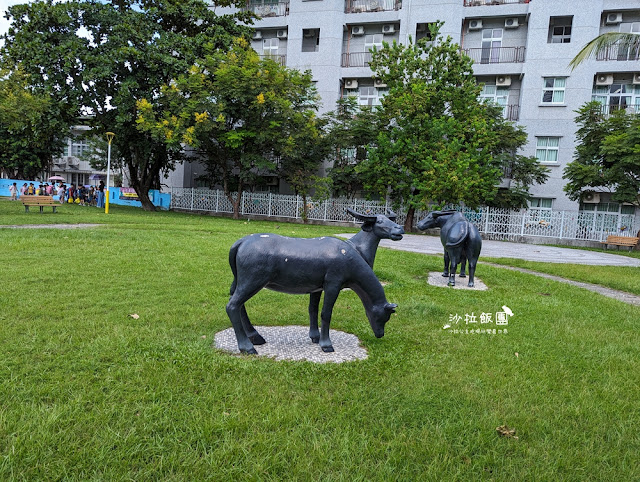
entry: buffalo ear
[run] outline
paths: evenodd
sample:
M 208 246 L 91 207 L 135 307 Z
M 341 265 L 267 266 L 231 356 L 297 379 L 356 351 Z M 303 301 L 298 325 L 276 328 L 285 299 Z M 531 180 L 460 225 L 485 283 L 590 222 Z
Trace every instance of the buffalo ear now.
M 385 309 L 387 312 L 394 313 L 395 313 L 396 309 L 398 305 L 393 303 L 388 303 L 385 305 Z
M 395 213 L 391 210 L 389 210 L 386 216 L 387 216 L 387 218 L 394 222 L 396 222 L 397 218 L 397 214 Z

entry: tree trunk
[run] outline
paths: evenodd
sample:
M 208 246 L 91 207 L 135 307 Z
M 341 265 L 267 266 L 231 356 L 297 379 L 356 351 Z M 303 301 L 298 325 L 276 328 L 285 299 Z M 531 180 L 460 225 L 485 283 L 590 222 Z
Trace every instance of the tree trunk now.
M 140 190 L 139 192 L 136 188 L 136 192 L 144 210 L 147 211 L 156 211 L 156 207 L 153 204 L 149 196 L 149 195 L 148 191 Z
M 308 213 L 307 198 L 306 194 L 302 194 L 303 205 L 303 209 L 302 216 L 303 222 L 304 224 L 308 224 Z
M 414 223 L 415 208 L 412 206 L 408 210 L 404 225 L 404 231 L 408 233 L 412 232 Z

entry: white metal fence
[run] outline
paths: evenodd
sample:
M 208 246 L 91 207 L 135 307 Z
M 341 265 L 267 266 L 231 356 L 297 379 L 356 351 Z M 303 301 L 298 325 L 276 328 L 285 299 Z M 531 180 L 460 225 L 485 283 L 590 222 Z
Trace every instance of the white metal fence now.
M 567 211 L 552 211 L 545 209 L 523 209 L 513 210 L 483 207 L 477 210 L 463 208 L 462 211 L 469 221 L 476 225 L 486 239 L 513 240 L 530 236 L 561 239 L 573 239 L 589 241 L 604 241 L 608 235 L 635 236 L 640 230 L 640 217 L 634 215 L 594 211 L 587 212 Z M 284 218 L 301 219 L 303 212 L 303 201 L 301 196 L 243 192 L 240 207 L 240 215 L 255 215 Z M 346 209 L 351 208 L 358 212 L 384 213 L 391 208 L 389 203 L 356 199 L 333 198 L 325 201 L 307 200 L 308 220 L 331 222 L 350 222 L 354 219 L 346 213 Z M 233 207 L 223 191 L 200 188 L 171 188 L 171 209 L 225 213 L 233 213 Z M 427 212 L 416 212 L 415 222 L 422 218 Z M 403 224 L 405 220 L 405 214 L 398 214 L 398 223 Z

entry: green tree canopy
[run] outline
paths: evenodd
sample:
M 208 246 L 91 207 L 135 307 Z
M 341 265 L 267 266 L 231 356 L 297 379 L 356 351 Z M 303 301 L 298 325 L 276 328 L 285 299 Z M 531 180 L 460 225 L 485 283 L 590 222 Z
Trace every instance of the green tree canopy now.
M 238 38 L 229 52 L 213 49 L 190 68 L 187 73 L 176 77 L 166 84 L 153 104 L 147 98 L 139 101 L 138 129 L 171 147 L 177 147 L 184 143 L 199 150 L 213 180 L 221 182 L 225 192 L 234 206 L 234 215 L 238 217 L 242 190 L 256 183 L 263 175 L 278 173 L 278 159 L 286 161 L 286 174 L 291 182 L 301 177 L 299 170 L 305 173 L 310 170 L 303 152 L 306 141 L 314 143 L 319 133 L 315 123 L 316 95 L 309 72 L 303 73 L 283 67 L 269 59 L 261 59 L 244 38 Z M 314 155 L 311 161 L 317 165 L 319 159 Z M 304 188 L 306 182 L 297 184 L 297 189 Z
M 233 37 L 247 35 L 250 29 L 239 25 L 238 21 L 251 21 L 247 13 L 218 15 L 205 0 L 119 0 L 107 1 L 75 0 L 60 3 L 39 0 L 34 3 L 10 7 L 11 26 L 5 38 L 4 62 L 10 69 L 23 68 L 30 84 L 60 107 L 60 119 L 65 121 L 67 130 L 81 113 L 92 115 L 96 133 L 115 132 L 114 143 L 129 174 L 129 178 L 145 209 L 154 210 L 147 194 L 150 188 L 159 187 L 161 173 L 173 168 L 180 159 L 181 149 L 174 149 L 145 132 L 136 129 L 137 101 L 147 99 L 152 102 L 158 97 L 161 87 L 188 69 L 203 53 L 205 48 L 229 49 Z M 240 7 L 244 3 L 222 0 L 215 5 Z
M 501 131 L 509 128 L 496 113 L 496 108 L 486 104 L 479 99 L 481 86 L 476 83 L 470 58 L 464 55 L 450 37 L 437 36 L 440 24 L 433 25 L 430 38 L 435 38 L 435 42 L 427 42 L 426 38 L 408 45 L 384 44 L 384 48 L 374 52 L 370 64 L 377 78 L 388 85 L 389 91 L 379 110 L 379 132 L 365 159 L 357 168 L 363 176 L 365 187 L 382 195 L 390 195 L 395 202 L 403 202 L 409 209 L 405 229 L 411 228 L 413 220 L 413 211 L 430 203 L 442 206 L 449 203 L 463 203 L 473 208 L 493 199 L 503 174 L 503 160 L 500 155 L 505 149 Z
M 584 191 L 607 190 L 611 192 L 614 201 L 638 204 L 640 188 L 640 116 L 626 113 L 623 109 L 608 116 L 603 113 L 602 106 L 597 102 L 590 102 L 579 108 L 576 122 L 579 127 L 576 134 L 577 144 L 574 160 L 566 166 L 563 176 L 568 181 L 564 189 L 570 199 L 579 201 Z
M 64 128 L 65 124 L 59 121 L 58 106 L 51 102 L 49 97 L 32 91 L 23 72 L 18 70 L 0 79 L 0 172 L 4 172 L 9 178 L 34 179 L 40 176 L 50 165 L 53 158 L 62 152 L 62 141 L 66 134 Z

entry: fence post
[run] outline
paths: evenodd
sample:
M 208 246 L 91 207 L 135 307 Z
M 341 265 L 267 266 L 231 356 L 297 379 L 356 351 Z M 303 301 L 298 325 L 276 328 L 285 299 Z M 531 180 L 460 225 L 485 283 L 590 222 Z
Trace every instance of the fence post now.
M 220 191 L 218 188 L 216 191 L 216 203 L 215 212 L 219 212 L 219 199 Z
M 328 201 L 329 200 L 325 200 L 324 215 L 323 219 L 326 223 L 327 219 Z
M 527 210 L 523 209 L 521 211 L 522 215 L 521 230 L 520 236 L 524 236 L 525 225 L 525 221 Z
M 245 213 L 245 191 L 242 191 L 242 192 L 240 200 L 242 208 L 241 209 L 241 214 L 244 215 Z
M 296 219 L 300 216 L 300 212 L 299 205 L 300 197 L 298 194 L 296 197 L 296 213 L 295 217 Z
M 272 194 L 273 193 L 269 192 L 269 196 L 268 211 L 268 217 L 271 217 L 272 209 Z
M 195 190 L 192 186 L 191 206 L 190 210 L 194 211 L 194 200 Z
M 605 217 L 605 213 L 603 213 L 602 216 L 602 221 L 600 231 L 600 240 L 602 243 L 603 239 L 604 229 Z
M 172 203 L 174 198 L 173 192 L 174 194 L 174 188 L 172 185 L 171 190 L 171 191 L 169 203 L 169 209 L 173 208 L 172 207 Z
M 491 210 L 491 208 L 487 206 L 486 210 L 485 225 L 484 230 L 485 234 L 488 233 L 489 218 Z
M 562 239 L 563 237 L 564 220 L 565 216 L 565 212 L 563 209 L 561 219 L 560 234 L 559 238 Z

